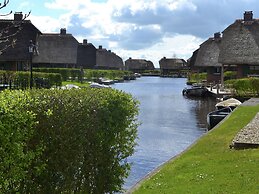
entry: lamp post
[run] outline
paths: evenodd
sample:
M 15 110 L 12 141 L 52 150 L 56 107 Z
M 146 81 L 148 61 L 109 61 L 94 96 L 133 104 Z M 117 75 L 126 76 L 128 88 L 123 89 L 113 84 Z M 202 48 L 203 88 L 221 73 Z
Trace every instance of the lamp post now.
M 33 69 L 32 58 L 34 53 L 35 47 L 35 46 L 32 41 L 33 40 L 30 40 L 29 45 L 29 54 L 30 68 L 30 89 L 32 89 L 33 85 L 33 75 L 32 71 Z

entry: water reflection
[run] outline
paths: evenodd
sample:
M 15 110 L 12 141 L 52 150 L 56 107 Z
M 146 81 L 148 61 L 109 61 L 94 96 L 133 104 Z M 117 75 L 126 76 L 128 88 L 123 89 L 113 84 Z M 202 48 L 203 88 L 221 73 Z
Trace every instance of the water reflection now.
M 115 84 L 113 87 L 130 93 L 140 101 L 140 112 L 139 119 L 142 124 L 138 130 L 138 144 L 134 155 L 128 159 L 132 164 L 132 170 L 123 188 L 128 189 L 138 182 L 142 178 L 160 165 L 167 161 L 172 157 L 180 153 L 185 149 L 205 132 L 206 132 L 206 117 L 207 113 L 214 109 L 215 101 L 211 99 L 190 99 L 182 96 L 182 89 L 186 87 L 186 79 L 176 78 L 143 77 L 140 79 L 126 83 Z

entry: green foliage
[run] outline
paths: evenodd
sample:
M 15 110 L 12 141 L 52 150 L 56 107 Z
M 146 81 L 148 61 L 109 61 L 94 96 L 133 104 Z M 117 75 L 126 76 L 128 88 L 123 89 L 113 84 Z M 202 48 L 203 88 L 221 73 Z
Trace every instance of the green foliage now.
M 80 69 L 70 68 L 34 68 L 34 71 L 40 72 L 51 73 L 57 73 L 61 74 L 62 77 L 62 81 L 73 80 L 81 81 L 82 77 L 82 73 Z
M 235 79 L 236 78 L 237 72 L 235 71 L 228 71 L 224 72 L 224 80 L 228 80 Z
M 35 131 L 35 126 L 37 125 L 36 116 L 33 112 L 28 110 L 28 108 L 32 102 L 32 100 L 28 94 L 28 92 L 25 92 L 5 90 L 6 91 L 1 92 L 0 99 L 0 193 L 14 193 L 18 192 L 23 193 L 26 182 L 33 181 L 34 176 L 36 176 L 42 171 L 44 166 L 37 162 L 37 157 L 41 155 L 42 151 L 42 147 L 40 143 L 34 146 L 30 146 L 30 142 L 33 138 Z
M 19 72 L 9 71 L 0 71 L 0 79 L 2 83 L 14 85 L 12 86 L 16 89 L 24 89 L 29 88 L 30 84 L 30 72 L 18 71 Z M 62 82 L 61 75 L 56 73 L 47 73 L 33 72 L 33 85 L 38 88 L 49 88 L 53 86 L 61 86 L 62 84 Z
M 246 78 L 242 79 L 228 80 L 225 82 L 227 87 L 232 88 L 235 90 L 236 95 L 241 96 L 258 96 L 259 94 L 259 78 Z
M 128 174 L 130 165 L 127 161 L 127 157 L 133 154 L 137 132 L 137 125 L 136 117 L 138 113 L 138 105 L 137 101 L 133 99 L 131 95 L 110 88 L 106 89 L 94 89 L 88 88 L 77 90 L 44 90 L 14 91 L 19 95 L 28 95 L 31 100 L 20 110 L 18 106 L 19 112 L 30 113 L 32 118 L 29 123 L 33 132 L 33 137 L 29 143 L 29 147 L 36 147 L 40 145 L 44 146 L 43 152 L 35 158 L 36 164 L 40 164 L 44 165 L 44 169 L 38 174 L 31 172 L 34 178 L 28 177 L 19 179 L 21 183 L 17 189 L 19 192 L 30 193 L 109 193 L 121 191 L 124 179 Z M 9 129 L 7 133 L 12 134 L 12 129 L 16 128 L 16 122 L 19 122 L 19 117 Z M 13 93 L 6 93 L 5 98 L 10 99 L 15 105 L 16 99 L 9 96 Z M 37 166 L 31 166 L 31 169 L 38 169 Z M 16 175 L 10 177 L 10 180 L 14 179 Z M 5 155 L 7 161 L 9 159 L 6 153 Z M 27 142 L 23 145 L 28 147 Z M 1 181 L 0 188 L 2 188 Z
M 133 74 L 133 73 L 129 71 L 115 70 L 99 70 L 88 69 L 84 70 L 84 75 L 87 80 L 93 80 L 97 78 L 103 77 L 104 78 L 115 80 L 116 79 L 123 79 L 124 76 L 127 76 Z
M 188 78 L 188 82 L 195 83 L 201 83 L 202 81 L 207 79 L 207 73 L 192 73 L 190 74 L 189 74 Z

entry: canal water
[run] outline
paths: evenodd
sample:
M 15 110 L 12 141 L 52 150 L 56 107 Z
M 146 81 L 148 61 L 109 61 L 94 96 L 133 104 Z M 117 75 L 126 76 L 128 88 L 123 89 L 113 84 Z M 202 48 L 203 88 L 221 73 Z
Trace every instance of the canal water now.
M 132 164 L 132 166 L 130 174 L 126 181 L 124 188 L 128 190 L 149 173 L 169 159 L 183 151 L 203 134 L 207 131 L 206 117 L 207 113 L 215 109 L 215 100 L 210 98 L 204 99 L 196 98 L 192 99 L 184 97 L 181 90 L 185 87 L 186 79 L 182 78 L 171 78 L 149 77 L 141 77 L 136 80 L 127 82 L 114 84 L 113 87 L 131 94 L 140 101 L 140 109 L 139 120 L 141 124 L 138 129 L 138 140 L 134 155 L 127 160 Z

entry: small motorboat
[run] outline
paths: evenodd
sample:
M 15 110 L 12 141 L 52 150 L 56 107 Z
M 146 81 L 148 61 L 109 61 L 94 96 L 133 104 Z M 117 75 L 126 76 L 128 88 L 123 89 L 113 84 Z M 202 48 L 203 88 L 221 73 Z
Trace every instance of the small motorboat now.
M 241 104 L 242 104 L 240 101 L 234 98 L 230 98 L 226 100 L 220 102 L 215 105 L 217 110 L 219 110 L 226 107 L 229 107 L 233 110 L 234 109 Z
M 200 97 L 207 96 L 208 94 L 208 89 L 205 87 L 201 85 L 199 85 L 195 86 L 197 85 L 190 87 L 192 88 L 187 88 L 183 89 L 182 94 L 187 96 Z
M 224 107 L 226 108 L 221 108 L 223 109 L 213 111 L 208 114 L 207 117 L 208 130 L 212 129 L 213 128 L 219 123 L 228 115 L 232 112 L 232 109 L 229 107 Z
M 90 87 L 93 88 L 110 88 L 110 86 L 106 85 L 93 82 L 93 83 L 90 84 Z
M 238 106 L 243 103 L 240 102 L 240 101 L 234 98 L 230 98 L 228 99 L 218 103 L 215 105 L 216 109 L 215 111 L 210 112 L 207 116 L 208 130 L 212 129 L 214 127 L 220 122 L 229 114 Z

